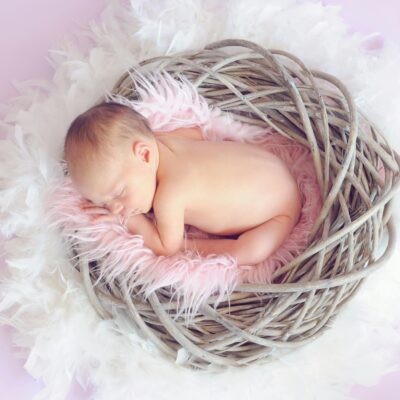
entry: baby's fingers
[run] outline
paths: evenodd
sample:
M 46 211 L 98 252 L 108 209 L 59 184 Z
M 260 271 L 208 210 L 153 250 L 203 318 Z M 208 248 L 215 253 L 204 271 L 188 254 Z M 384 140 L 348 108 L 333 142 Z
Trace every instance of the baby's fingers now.
M 90 214 L 107 215 L 112 215 L 109 210 L 106 209 L 101 207 L 97 207 L 93 208 L 89 208 L 84 210 L 86 213 Z
M 95 206 L 92 206 L 88 207 L 81 207 L 81 208 L 85 213 L 92 214 L 110 214 L 110 211 L 107 209 L 103 207 Z
M 83 198 L 80 202 L 80 207 L 83 208 L 88 207 L 92 207 L 96 205 L 92 202 L 88 200 L 84 199 Z

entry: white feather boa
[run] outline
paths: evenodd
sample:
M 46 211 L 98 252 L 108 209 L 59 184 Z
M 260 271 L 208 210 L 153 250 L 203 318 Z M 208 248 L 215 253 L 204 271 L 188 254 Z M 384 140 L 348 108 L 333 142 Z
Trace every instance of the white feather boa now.
M 174 0 L 148 2 L 137 0 L 128 5 L 112 1 L 102 14 L 101 22 L 92 25 L 88 32 L 95 45 L 88 55 L 81 54 L 71 42 L 50 54 L 56 72 L 52 82 L 28 82 L 21 85 L 21 95 L 6 107 L 6 117 L 1 125 L 9 134 L 0 147 L 1 231 L 8 238 L 4 244 L 8 270 L 2 272 L 0 291 L 0 321 L 15 328 L 14 341 L 22 350 L 27 359 L 25 368 L 34 377 L 43 379 L 46 388 L 34 399 L 64 399 L 74 377 L 84 386 L 92 385 L 97 400 L 162 399 L 220 397 L 230 399 L 252 398 L 256 399 L 303 400 L 318 398 L 337 400 L 348 399 L 349 386 L 355 383 L 371 385 L 396 365 L 395 349 L 399 347 L 400 281 L 397 266 L 399 252 L 379 271 L 365 281 L 362 288 L 336 319 L 331 330 L 313 343 L 263 366 L 228 371 L 217 375 L 195 373 L 165 361 L 147 341 L 137 336 L 122 316 L 115 322 L 100 320 L 89 303 L 77 272 L 72 269 L 58 231 L 50 229 L 43 202 L 50 189 L 63 176 L 59 163 L 66 129 L 73 117 L 86 109 L 111 88 L 122 72 L 144 58 L 202 47 L 211 41 L 231 37 L 252 40 L 268 48 L 280 48 L 296 54 L 311 68 L 323 70 L 338 76 L 351 90 L 359 107 L 376 123 L 395 146 L 399 149 L 400 107 L 400 61 L 399 47 L 387 45 L 379 58 L 363 49 L 364 39 L 358 35 L 348 36 L 337 7 L 325 7 L 317 3 L 298 3 L 294 0 L 246 1 L 237 0 L 233 2 Z

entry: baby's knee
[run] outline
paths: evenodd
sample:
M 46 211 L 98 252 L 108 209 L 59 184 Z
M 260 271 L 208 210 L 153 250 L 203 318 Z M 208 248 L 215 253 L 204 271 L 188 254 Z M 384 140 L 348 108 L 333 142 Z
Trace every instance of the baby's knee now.
M 246 241 L 240 241 L 239 239 L 235 241 L 235 243 L 232 254 L 237 260 L 238 265 L 249 264 L 257 264 L 265 260 L 267 256 L 265 250 L 265 245 L 261 242 L 258 243 Z

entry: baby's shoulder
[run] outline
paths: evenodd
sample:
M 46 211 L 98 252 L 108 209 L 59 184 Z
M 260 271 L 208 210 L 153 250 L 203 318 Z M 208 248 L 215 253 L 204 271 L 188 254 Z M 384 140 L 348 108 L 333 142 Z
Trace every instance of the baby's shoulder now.
M 159 181 L 156 188 L 153 204 L 153 206 L 156 210 L 158 208 L 171 207 L 171 205 L 185 208 L 187 201 L 187 186 L 184 179 L 177 177 L 171 178 L 165 178 Z
M 176 138 L 194 140 L 196 141 L 203 140 L 203 138 L 201 130 L 199 127 L 191 127 L 189 128 L 178 128 L 174 130 L 170 131 L 158 132 L 154 132 L 154 136 L 158 139 L 161 137 L 162 138 Z

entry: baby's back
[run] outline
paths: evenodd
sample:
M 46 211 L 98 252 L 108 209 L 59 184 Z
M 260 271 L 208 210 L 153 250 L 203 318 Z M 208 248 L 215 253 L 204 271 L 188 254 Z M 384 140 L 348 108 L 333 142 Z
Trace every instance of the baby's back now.
M 176 164 L 173 172 L 179 176 L 171 177 L 174 181 L 179 178 L 185 199 L 185 224 L 192 225 L 206 232 L 222 235 L 236 235 L 254 227 L 278 215 L 289 215 L 297 221 L 301 207 L 301 202 L 297 184 L 286 166 L 279 158 L 263 149 L 254 145 L 229 141 L 198 141 L 164 136 L 162 140 L 176 155 Z

